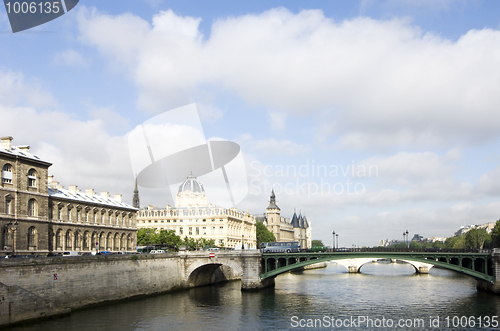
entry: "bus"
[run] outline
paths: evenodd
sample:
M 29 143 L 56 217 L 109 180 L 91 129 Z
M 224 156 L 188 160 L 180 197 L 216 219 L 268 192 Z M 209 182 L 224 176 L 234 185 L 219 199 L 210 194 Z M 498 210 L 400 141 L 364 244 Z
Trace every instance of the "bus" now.
M 261 251 L 264 253 L 283 253 L 300 252 L 300 242 L 296 241 L 291 241 L 293 242 L 269 242 L 261 243 Z

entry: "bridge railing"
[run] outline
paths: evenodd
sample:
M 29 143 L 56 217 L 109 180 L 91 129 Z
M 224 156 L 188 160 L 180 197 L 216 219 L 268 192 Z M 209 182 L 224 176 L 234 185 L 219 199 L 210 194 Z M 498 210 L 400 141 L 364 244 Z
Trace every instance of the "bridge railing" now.
M 441 253 L 481 253 L 490 254 L 493 250 L 483 249 L 460 249 L 438 248 L 402 248 L 380 247 L 363 247 L 361 248 L 332 248 L 315 250 L 313 249 L 301 249 L 301 252 L 330 252 L 328 253 L 337 252 L 418 252 Z

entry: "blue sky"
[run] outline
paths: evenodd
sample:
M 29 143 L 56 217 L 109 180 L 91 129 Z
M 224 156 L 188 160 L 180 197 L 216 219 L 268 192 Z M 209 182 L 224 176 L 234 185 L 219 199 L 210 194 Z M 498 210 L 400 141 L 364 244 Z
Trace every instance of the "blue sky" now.
M 0 8 L 0 136 L 13 135 L 15 145 L 29 144 L 34 153 L 54 163 L 50 172 L 63 184 L 123 194 L 125 201 L 132 202 L 133 173 L 128 154 L 126 134 L 152 116 L 196 101 L 206 137 L 238 142 L 243 150 L 250 192 L 236 207 L 256 214 L 264 212 L 273 186 L 283 215 L 291 218 L 294 208 L 306 215 L 313 225 L 313 237 L 331 244 L 331 231 L 339 232 L 340 246 L 377 245 L 380 239 L 401 239 L 404 230 L 427 237 L 452 235 L 461 225 L 498 221 L 500 206 L 499 104 L 500 98 L 500 3 L 496 1 L 393 1 L 255 1 L 251 2 L 128 0 L 118 2 L 82 0 L 76 8 L 60 18 L 30 30 L 12 35 L 4 8 Z M 160 190 L 141 188 L 141 203 L 163 207 L 172 201 Z M 318 176 L 313 170 L 329 169 Z

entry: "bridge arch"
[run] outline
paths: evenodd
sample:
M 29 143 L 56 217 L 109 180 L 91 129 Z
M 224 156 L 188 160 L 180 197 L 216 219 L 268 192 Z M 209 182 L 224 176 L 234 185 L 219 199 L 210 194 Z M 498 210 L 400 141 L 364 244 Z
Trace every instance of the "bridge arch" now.
M 243 270 L 241 265 L 231 260 L 223 261 L 214 261 L 207 263 L 206 261 L 198 260 L 191 264 L 186 270 L 186 281 L 188 286 L 203 286 L 231 280 L 241 278 L 243 274 Z

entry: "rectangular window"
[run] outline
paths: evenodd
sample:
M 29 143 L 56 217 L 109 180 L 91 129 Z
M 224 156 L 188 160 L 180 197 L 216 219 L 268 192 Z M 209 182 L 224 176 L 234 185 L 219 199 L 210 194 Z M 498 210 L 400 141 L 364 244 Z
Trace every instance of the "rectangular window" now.
M 182 236 L 183 232 L 183 227 L 180 227 L 179 230 L 179 234 L 181 234 Z
M 79 222 L 79 211 L 77 210 L 75 210 L 76 214 L 76 222 Z
M 2 177 L 3 183 L 7 183 L 11 184 L 12 182 L 12 173 L 13 172 L 9 171 L 2 170 Z
M 219 230 L 219 234 L 221 234 L 222 235 L 224 231 L 224 227 L 222 226 L 220 226 Z
M 196 235 L 199 235 L 200 234 L 199 227 L 196 227 Z
M 212 227 L 211 230 L 211 234 L 214 235 L 215 235 L 215 227 Z
M 11 212 L 12 200 L 8 199 L 6 199 L 5 208 L 5 214 L 11 214 Z
M 202 231 L 203 235 L 206 235 L 206 227 L 203 227 Z
M 192 235 L 192 227 L 189 227 L 189 235 Z

